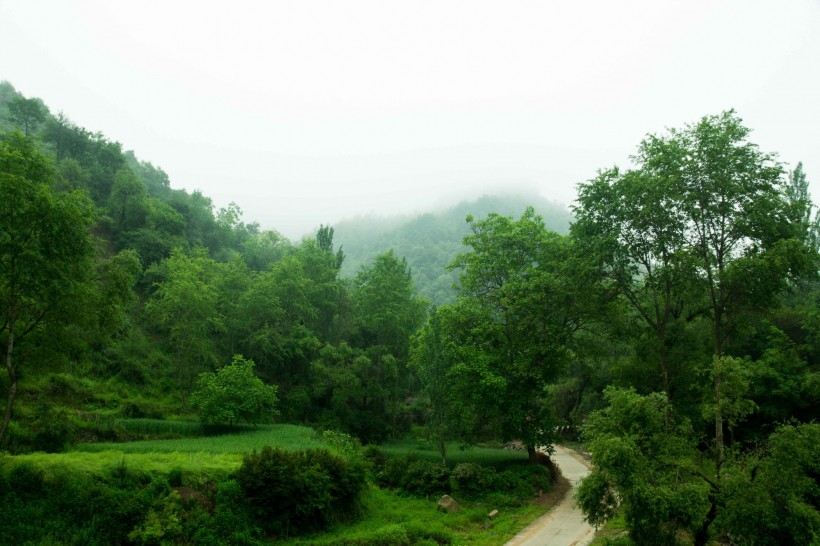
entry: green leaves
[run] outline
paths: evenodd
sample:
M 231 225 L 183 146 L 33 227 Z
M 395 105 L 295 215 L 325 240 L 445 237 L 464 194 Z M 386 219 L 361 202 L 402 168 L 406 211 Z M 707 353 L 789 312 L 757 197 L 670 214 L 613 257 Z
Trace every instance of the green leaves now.
M 55 195 L 52 189 L 56 174 L 52 162 L 35 148 L 34 142 L 18 132 L 7 136 L 0 143 L 0 313 L 0 334 L 4 339 L 5 364 L 9 378 L 6 412 L 0 431 L 1 441 L 9 422 L 17 384 L 16 368 L 20 357 L 28 347 L 24 343 L 31 335 L 41 333 L 47 326 L 55 334 L 70 324 L 83 322 L 86 317 L 82 312 L 94 269 L 95 242 L 89 230 L 94 218 L 93 208 L 88 199 L 80 192 Z
M 220 368 L 215 372 L 208 372 L 200 374 L 196 389 L 191 398 L 192 405 L 199 411 L 203 424 L 226 424 L 232 426 L 239 423 L 269 423 L 278 412 L 275 408 L 278 399 L 276 386 L 264 384 L 253 372 L 254 361 L 244 359 L 241 355 L 235 355 L 231 363 Z

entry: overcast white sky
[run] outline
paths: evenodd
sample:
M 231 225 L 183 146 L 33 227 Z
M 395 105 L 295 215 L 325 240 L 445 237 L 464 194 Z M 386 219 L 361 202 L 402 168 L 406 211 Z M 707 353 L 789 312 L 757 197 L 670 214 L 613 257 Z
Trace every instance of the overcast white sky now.
M 103 134 L 168 172 L 174 187 L 203 190 L 219 208 L 234 200 L 251 220 L 295 239 L 318 226 L 357 214 L 411 212 L 431 208 L 457 196 L 478 195 L 497 187 L 528 187 L 567 205 L 574 199 L 576 183 L 592 178 L 598 168 L 625 164 L 643 136 L 734 107 L 753 131 L 752 140 L 791 166 L 803 160 L 816 202 L 820 201 L 820 0 L 545 1 L 322 1 L 0 0 L 0 75 L 26 96 L 41 97 L 54 113 L 62 111 L 78 125 Z

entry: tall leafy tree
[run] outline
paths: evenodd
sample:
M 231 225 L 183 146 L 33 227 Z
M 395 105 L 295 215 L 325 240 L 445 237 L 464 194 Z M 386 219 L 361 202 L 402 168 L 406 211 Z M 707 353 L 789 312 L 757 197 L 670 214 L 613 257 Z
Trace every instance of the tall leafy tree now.
M 573 257 L 572 243 L 568 238 L 546 230 L 542 220 L 530 207 L 518 220 L 494 214 L 479 222 L 468 216 L 472 233 L 463 240 L 470 251 L 459 255 L 452 265 L 461 269 L 459 295 L 452 318 L 459 324 L 454 330 L 461 355 L 453 373 L 466 387 L 461 391 L 468 396 L 472 392 L 482 393 L 477 400 L 498 434 L 505 439 L 520 439 L 525 443 L 531 458 L 535 458 L 536 446 L 550 446 L 553 439 L 553 421 L 545 390 L 558 376 L 572 352 L 572 342 L 585 321 L 587 296 L 576 281 L 586 276 L 586 270 Z
M 178 249 L 158 268 L 162 271 L 163 279 L 146 305 L 146 312 L 160 331 L 167 333 L 170 346 L 175 355 L 179 381 L 185 391 L 190 389 L 197 374 L 212 369 L 217 361 L 214 334 L 221 331 L 223 327 L 222 318 L 217 311 L 218 297 L 216 282 L 218 275 L 217 264 L 207 256 L 207 251 L 200 247 L 188 253 Z
M 20 133 L 12 133 L 0 142 L 0 304 L 3 314 L 0 324 L 8 382 L 7 400 L 0 432 L 0 442 L 4 437 L 10 421 L 18 382 L 18 368 L 25 355 L 23 342 L 47 326 L 68 324 L 78 319 L 78 312 L 83 309 L 82 296 L 94 270 L 93 260 L 96 248 L 90 229 L 94 219 L 93 206 L 83 194 L 76 192 L 55 195 L 52 189 L 56 174 L 52 161 L 36 149 L 33 142 Z
M 656 174 L 647 169 L 622 172 L 616 167 L 602 172 L 594 179 L 580 186 L 575 214 L 577 218 L 571 229 L 582 248 L 596 258 L 613 289 L 623 296 L 640 319 L 652 333 L 663 390 L 670 399 L 675 365 L 669 358 L 670 333 L 686 307 L 694 308 L 698 304 L 689 300 L 691 293 L 689 287 L 693 266 L 689 257 L 685 234 L 685 219 L 682 209 L 673 205 L 682 193 L 678 178 L 664 173 Z M 648 143 L 644 142 L 636 159 L 644 157 Z
M 405 359 L 408 353 L 410 336 L 418 329 L 424 318 L 425 302 L 416 295 L 413 279 L 405 259 L 399 258 L 391 250 L 376 257 L 372 265 L 361 269 L 353 283 L 353 306 L 357 325 L 366 345 L 379 345 L 398 358 Z
M 37 127 L 46 119 L 46 110 L 42 103 L 39 99 L 33 98 L 27 99 L 21 96 L 18 96 L 8 102 L 7 106 L 11 120 L 22 130 L 25 136 L 27 136 L 36 131 Z
M 755 376 L 791 366 L 787 343 L 778 350 L 763 351 L 754 367 L 736 352 L 741 334 L 763 312 L 778 304 L 781 293 L 795 279 L 816 269 L 816 250 L 810 245 L 810 202 L 798 175 L 789 182 L 785 172 L 772 154 L 763 153 L 748 139 L 749 131 L 732 110 L 661 135 L 649 135 L 642 143 L 635 158 L 637 169 L 621 176 L 615 170 L 581 187 L 578 235 L 593 239 L 598 248 L 607 248 L 602 264 L 609 275 L 621 271 L 632 277 L 618 283 L 619 290 L 657 332 L 659 314 L 647 313 L 643 301 L 663 310 L 670 301 L 690 315 L 703 317 L 708 325 L 708 349 L 702 349 L 701 358 L 710 379 L 703 413 L 715 420 L 712 467 L 696 453 L 675 455 L 675 462 L 659 456 L 666 448 L 649 439 L 647 453 L 662 463 L 611 458 L 606 453 L 615 441 L 598 444 L 600 476 L 625 465 L 654 466 L 660 477 L 658 483 L 643 482 L 640 495 L 664 494 L 662 487 L 675 486 L 682 470 L 706 483 L 695 519 L 690 512 L 684 516 L 697 544 L 706 544 L 710 527 L 724 512 L 724 488 L 745 466 L 737 452 L 727 454 L 724 439 L 755 406 L 749 398 Z M 632 494 L 635 478 L 607 481 L 623 499 Z M 606 506 L 606 487 L 596 489 L 594 506 Z M 669 512 L 659 517 L 658 524 L 671 524 L 679 516 Z M 642 181 L 635 193 L 615 190 L 628 187 L 629 179 Z M 678 443 L 692 440 L 677 428 Z M 609 400 L 612 413 L 620 402 L 613 398 Z M 634 286 L 642 290 L 642 298 L 634 297 Z M 675 425 L 668 420 L 670 408 L 664 405 L 669 427 Z M 645 259 L 644 241 L 652 254 Z M 637 531 L 640 520 L 632 523 Z
M 684 235 L 707 300 L 706 310 L 711 321 L 714 366 L 715 450 L 719 470 L 723 458 L 724 436 L 721 363 L 728 343 L 747 312 L 753 312 L 771 307 L 790 276 L 801 274 L 812 261 L 803 242 L 805 237 L 791 217 L 783 168 L 772 155 L 762 152 L 748 140 L 749 131 L 733 111 L 715 116 L 708 116 L 681 130 L 670 130 L 667 135 L 649 137 L 642 151 L 642 161 L 653 177 L 675 177 L 682 190 L 679 198 L 668 206 L 680 209 L 685 219 Z

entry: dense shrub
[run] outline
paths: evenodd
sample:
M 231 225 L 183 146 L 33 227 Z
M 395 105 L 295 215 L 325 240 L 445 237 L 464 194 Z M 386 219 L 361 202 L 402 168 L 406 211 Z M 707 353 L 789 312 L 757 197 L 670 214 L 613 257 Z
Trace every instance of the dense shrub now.
M 191 396 L 191 404 L 199 411 L 202 422 L 207 425 L 215 424 L 234 425 L 242 422 L 249 423 L 269 423 L 278 412 L 275 408 L 277 401 L 277 386 L 264 384 L 254 373 L 254 362 L 235 354 L 231 363 L 221 367 L 215 372 L 207 372 L 200 374 L 197 384 L 197 388 Z
M 411 493 L 422 496 L 427 496 L 450 492 L 450 472 L 448 468 L 442 464 L 425 461 L 415 461 L 408 465 L 401 481 L 401 487 L 405 490 Z
M 325 450 L 285 451 L 267 446 L 259 453 L 255 452 L 246 456 L 241 467 L 235 475 L 252 513 L 267 532 L 283 535 L 321 529 L 334 522 L 351 518 L 358 513 L 361 494 L 365 486 L 364 466 L 354 461 L 347 461 Z
M 142 474 L 133 478 L 125 468 L 114 469 L 110 481 L 77 473 L 63 472 L 46 475 L 36 467 L 24 463 L 8 470 L 5 481 L 6 487 L 0 489 L 0 544 L 41 543 L 50 539 L 53 543 L 96 545 L 119 544 L 128 543 L 128 534 L 145 519 L 155 499 L 168 494 L 169 488 L 165 480 L 156 480 L 145 483 Z
M 521 498 L 527 498 L 532 497 L 543 491 L 549 491 L 552 485 L 552 478 L 550 470 L 545 466 L 538 464 L 524 464 L 510 467 L 498 475 L 497 488 Z
M 377 467 L 377 480 L 379 485 L 384 487 L 393 488 L 401 487 L 408 465 L 417 460 L 409 456 L 407 457 L 391 457 L 384 459 L 382 464 Z
M 371 464 L 372 464 L 374 468 L 380 470 L 384 465 L 386 461 L 386 457 L 383 451 L 377 446 L 370 444 L 363 448 L 362 453 L 363 458 Z
M 470 495 L 474 495 L 488 493 L 492 492 L 497 486 L 498 476 L 494 468 L 488 467 L 473 463 L 460 463 L 452 470 L 452 477 L 458 491 L 463 494 Z

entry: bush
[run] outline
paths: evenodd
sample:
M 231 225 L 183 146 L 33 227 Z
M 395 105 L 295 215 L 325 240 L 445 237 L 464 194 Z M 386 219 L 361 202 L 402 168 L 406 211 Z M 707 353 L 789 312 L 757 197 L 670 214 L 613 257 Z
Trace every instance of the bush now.
M 498 478 L 497 487 L 520 498 L 529 498 L 536 495 L 540 492 L 550 490 L 552 482 L 550 470 L 545 466 L 538 464 L 524 464 L 511 467 L 499 474 Z
M 200 374 L 196 389 L 191 398 L 191 404 L 199 411 L 202 422 L 207 425 L 218 424 L 233 425 L 242 422 L 255 424 L 271 421 L 277 412 L 275 408 L 277 401 L 277 386 L 264 384 L 253 372 L 254 361 L 245 359 L 240 355 L 235 355 L 231 364 L 222 367 L 214 373 L 208 372 Z
M 383 451 L 377 446 L 370 444 L 363 448 L 362 455 L 364 459 L 372 464 L 374 468 L 381 469 L 384 465 L 386 461 L 386 457 Z
M 381 469 L 378 473 L 378 484 L 384 487 L 395 488 L 400 487 L 404 479 L 408 467 L 415 459 L 408 457 L 389 457 L 384 460 Z
M 442 464 L 425 461 L 415 461 L 408 465 L 401 481 L 401 487 L 405 490 L 416 495 L 427 496 L 450 492 L 450 473 L 448 468 Z
M 266 532 L 286 535 L 321 529 L 337 521 L 349 519 L 358 514 L 361 496 L 365 485 L 364 467 L 359 463 L 346 461 L 326 450 L 284 451 L 266 446 L 261 453 L 253 453 L 245 457 L 242 465 L 236 474 L 236 478 L 253 514 Z
M 472 495 L 482 494 L 491 492 L 496 488 L 497 482 L 497 473 L 494 468 L 472 463 L 460 463 L 453 469 L 452 476 L 458 490 L 463 494 Z

